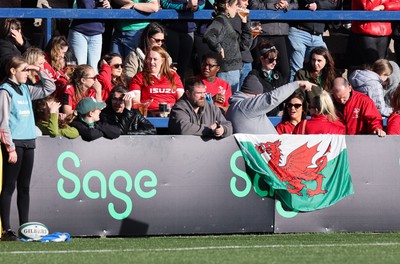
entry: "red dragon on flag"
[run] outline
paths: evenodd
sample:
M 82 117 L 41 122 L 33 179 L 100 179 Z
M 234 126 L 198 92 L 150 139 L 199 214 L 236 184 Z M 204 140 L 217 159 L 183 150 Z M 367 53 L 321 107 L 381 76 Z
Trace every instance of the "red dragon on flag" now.
M 246 164 L 246 170 L 252 175 L 259 175 L 269 186 L 274 192 L 276 200 L 278 199 L 290 209 L 304 212 L 322 209 L 331 206 L 345 197 L 354 193 L 354 189 L 352 184 L 348 159 L 347 148 L 344 135 L 274 135 L 234 134 L 239 146 Z
M 321 142 L 309 148 L 306 143 L 293 151 L 287 156 L 285 165 L 280 165 L 281 161 L 281 149 L 279 148 L 282 142 L 278 141 L 255 144 L 255 147 L 260 154 L 266 153 L 270 157 L 268 164 L 278 178 L 283 182 L 287 182 L 286 186 L 289 193 L 295 194 L 302 196 L 301 190 L 308 187 L 301 181 L 316 181 L 317 185 L 316 190 L 307 189 L 307 194 L 310 198 L 315 195 L 327 193 L 327 190 L 322 190 L 322 182 L 325 177 L 320 172 L 324 169 L 327 164 L 327 155 L 330 151 L 331 145 L 329 144 L 323 155 L 317 159 L 315 163 L 316 167 L 309 167 L 313 165 L 312 158 L 318 153 L 317 149 Z

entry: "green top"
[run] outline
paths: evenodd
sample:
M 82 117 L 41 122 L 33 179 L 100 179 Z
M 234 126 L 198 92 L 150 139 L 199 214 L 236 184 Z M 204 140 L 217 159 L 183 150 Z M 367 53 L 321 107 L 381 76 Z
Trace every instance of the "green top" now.
M 146 27 L 146 26 L 151 23 L 143 20 L 128 20 L 125 19 L 121 20 L 117 20 L 115 24 L 115 28 L 120 31 L 134 31 L 142 29 Z M 150 0 L 132 0 L 132 2 L 139 3 L 147 3 L 152 1 Z
M 73 127 L 68 126 L 68 125 L 64 128 L 59 128 L 58 121 L 58 114 L 56 113 L 52 113 L 51 112 L 49 121 L 41 121 L 36 124 L 39 128 L 42 131 L 43 135 L 48 135 L 52 137 L 61 136 L 72 139 L 79 137 L 79 133 L 77 129 Z

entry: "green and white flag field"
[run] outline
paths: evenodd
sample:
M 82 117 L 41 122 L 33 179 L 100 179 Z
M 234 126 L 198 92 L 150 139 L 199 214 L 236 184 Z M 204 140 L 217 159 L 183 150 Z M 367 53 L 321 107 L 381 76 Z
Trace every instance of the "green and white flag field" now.
M 341 135 L 264 135 L 234 134 L 239 145 L 248 168 L 261 176 L 285 205 L 292 210 L 305 211 L 311 211 L 324 208 L 330 206 L 347 196 L 354 193 L 349 167 L 345 136 Z

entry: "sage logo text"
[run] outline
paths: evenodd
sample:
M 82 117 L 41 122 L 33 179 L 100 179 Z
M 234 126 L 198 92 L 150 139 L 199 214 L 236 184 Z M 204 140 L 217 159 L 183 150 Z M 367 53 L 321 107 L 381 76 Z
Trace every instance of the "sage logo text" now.
M 79 177 L 64 167 L 64 161 L 68 159 L 72 161 L 75 168 L 79 168 L 81 164 L 78 156 L 72 152 L 66 151 L 60 155 L 57 161 L 57 167 L 58 171 L 63 177 L 58 180 L 57 189 L 60 196 L 65 199 L 75 199 L 82 190 L 89 199 L 106 199 L 110 195 L 122 201 L 126 205 L 124 210 L 121 212 L 117 212 L 113 202 L 108 203 L 108 209 L 109 213 L 114 219 L 121 220 L 126 218 L 131 214 L 133 207 L 133 203 L 132 199 L 128 194 L 134 189 L 139 197 L 146 199 L 154 197 L 158 191 L 154 188 L 157 186 L 157 177 L 151 170 L 141 170 L 133 180 L 129 173 L 123 170 L 117 170 L 112 172 L 108 180 L 103 173 L 97 170 L 91 170 L 84 175 L 81 182 Z M 122 179 L 126 182 L 124 191 L 116 188 L 115 183 L 118 178 Z M 100 190 L 94 191 L 90 189 L 90 183 L 94 180 L 100 183 Z M 64 188 L 68 180 L 68 191 Z M 69 187 L 72 183 L 72 189 Z M 145 191 L 142 187 L 146 187 Z

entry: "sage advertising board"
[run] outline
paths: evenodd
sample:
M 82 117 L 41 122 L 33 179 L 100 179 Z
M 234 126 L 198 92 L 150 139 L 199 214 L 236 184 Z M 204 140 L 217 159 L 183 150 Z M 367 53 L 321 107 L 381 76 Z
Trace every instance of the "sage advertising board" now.
M 200 137 L 188 136 L 124 136 L 114 140 L 99 139 L 92 142 L 85 142 L 80 139 L 51 138 L 43 137 L 38 138 L 33 176 L 31 184 L 31 198 L 30 221 L 37 221 L 46 224 L 52 232 L 68 232 L 72 235 L 83 236 L 131 236 L 171 234 L 203 234 L 265 232 L 273 232 L 274 200 L 266 197 L 266 187 L 259 178 L 252 182 L 246 173 L 242 157 L 233 137 L 221 140 L 204 140 Z M 15 229 L 18 225 L 15 199 L 12 205 L 12 224 Z
M 208 234 L 265 232 L 269 233 L 355 231 L 375 232 L 400 231 L 400 137 L 393 136 L 379 138 L 375 136 L 346 136 L 350 168 L 355 193 L 328 208 L 306 213 L 289 211 L 277 200 L 269 197 L 274 195 L 259 178 L 246 173 L 243 157 L 233 137 L 220 140 L 206 140 L 192 136 L 125 136 L 115 140 L 99 139 L 90 143 L 77 139 L 52 138 L 44 137 L 38 138 L 35 163 L 31 187 L 31 221 L 44 222 L 52 232 L 60 231 L 79 236 L 134 236 L 176 234 Z M 16 229 L 18 222 L 14 197 L 12 208 L 12 224 Z

